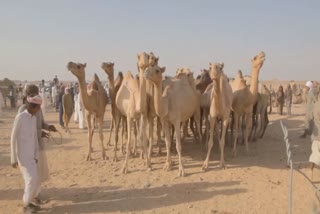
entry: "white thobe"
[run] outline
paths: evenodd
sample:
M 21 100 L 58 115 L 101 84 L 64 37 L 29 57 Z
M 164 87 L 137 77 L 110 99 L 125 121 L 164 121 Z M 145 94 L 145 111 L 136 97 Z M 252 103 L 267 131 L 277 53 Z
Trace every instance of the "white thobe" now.
M 47 97 L 45 95 L 45 91 L 44 93 L 45 89 L 43 87 L 41 90 L 40 96 L 42 97 L 42 101 L 41 108 L 43 116 L 45 116 L 47 104 Z
M 52 103 L 54 107 L 56 103 L 57 90 L 55 85 L 53 86 L 52 87 L 52 95 L 51 93 L 52 99 Z
M 25 186 L 23 198 L 24 205 L 28 205 L 31 201 L 36 195 L 40 185 L 40 181 L 38 173 L 37 161 L 39 156 L 39 151 L 37 131 L 36 117 L 32 115 L 26 110 L 17 115 L 15 119 L 11 135 L 11 164 L 18 162 L 19 166 L 25 182 Z
M 81 96 L 79 92 L 78 96 L 80 97 L 78 97 L 79 113 L 79 127 L 80 129 L 84 129 L 85 127 L 85 110 L 83 104 L 81 100 Z
M 77 122 L 79 121 L 79 111 L 80 107 L 78 99 L 79 99 L 79 94 L 80 93 L 74 95 L 74 110 L 75 108 L 74 117 L 74 121 Z

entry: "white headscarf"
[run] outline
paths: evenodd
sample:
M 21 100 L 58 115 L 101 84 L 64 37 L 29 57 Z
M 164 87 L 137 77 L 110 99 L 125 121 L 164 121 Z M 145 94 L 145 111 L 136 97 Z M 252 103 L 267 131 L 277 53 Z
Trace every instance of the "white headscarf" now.
M 305 85 L 305 86 L 309 87 L 309 91 L 311 91 L 313 87 L 313 83 L 311 81 L 307 81 Z

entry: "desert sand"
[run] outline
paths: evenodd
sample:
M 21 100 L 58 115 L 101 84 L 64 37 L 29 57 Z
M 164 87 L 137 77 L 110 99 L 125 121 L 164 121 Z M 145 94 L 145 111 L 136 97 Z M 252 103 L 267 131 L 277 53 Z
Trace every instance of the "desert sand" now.
M 120 171 L 123 161 L 123 155 L 119 152 L 120 161 L 112 163 L 112 147 L 107 147 L 107 154 L 110 160 L 102 161 L 97 131 L 95 131 L 93 161 L 84 161 L 87 149 L 87 131 L 78 129 L 72 121 L 70 125 L 71 134 L 65 134 L 58 124 L 58 114 L 51 109 L 47 110 L 46 121 L 59 129 L 63 136 L 61 145 L 56 144 L 53 140 L 49 140 L 47 147 L 47 153 L 50 172 L 50 180 L 43 185 L 42 197 L 49 202 L 43 206 L 43 213 L 216 213 L 220 214 L 251 213 L 284 213 L 288 212 L 289 180 L 290 171 L 286 166 L 286 155 L 282 132 L 279 121 L 283 119 L 289 130 L 289 138 L 292 145 L 294 165 L 295 169 L 293 175 L 293 213 L 311 213 L 313 208 L 318 202 L 313 185 L 320 181 L 320 169 L 315 169 L 312 183 L 308 180 L 310 173 L 307 162 L 311 151 L 311 144 L 310 139 L 301 140 L 297 137 L 302 133 L 304 113 L 304 105 L 294 105 L 292 111 L 294 115 L 290 117 L 285 115 L 281 116 L 275 113 L 275 108 L 270 116 L 270 123 L 263 139 L 250 143 L 250 152 L 246 154 L 244 145 L 238 145 L 238 157 L 232 157 L 230 139 L 227 140 L 225 155 L 227 168 L 223 170 L 218 167 L 220 154 L 218 143 L 214 145 L 209 170 L 203 172 L 201 169 L 206 153 L 202 150 L 200 145 L 193 142 L 192 138 L 188 138 L 182 145 L 183 160 L 187 177 L 177 177 L 177 153 L 173 153 L 174 166 L 172 171 L 162 171 L 165 160 L 165 146 L 163 145 L 163 154 L 160 158 L 154 154 L 152 158 L 153 171 L 146 171 L 142 161 L 138 156 L 129 160 L 129 173 L 124 175 Z M 10 136 L 13 120 L 17 109 L 4 109 L 0 118 L 0 213 L 19 213 L 22 208 L 22 198 L 24 183 L 19 170 L 10 167 Z M 108 106 L 104 128 L 105 143 L 110 123 L 110 104 Z M 59 134 L 53 134 L 59 144 Z

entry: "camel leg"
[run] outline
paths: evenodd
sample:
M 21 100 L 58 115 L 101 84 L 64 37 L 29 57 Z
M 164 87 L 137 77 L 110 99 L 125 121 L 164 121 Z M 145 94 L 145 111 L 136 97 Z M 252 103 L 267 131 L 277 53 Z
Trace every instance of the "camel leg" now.
M 109 132 L 108 143 L 107 141 L 107 146 L 111 146 L 111 142 L 112 134 L 114 126 L 115 121 L 114 118 L 115 117 L 112 117 L 111 124 Z
M 209 128 L 210 133 L 210 137 L 208 143 L 208 149 L 206 159 L 202 167 L 203 170 L 207 169 L 209 165 L 210 156 L 212 147 L 213 147 L 214 142 L 213 138 L 215 126 L 216 118 L 211 116 L 210 117 L 210 130 Z
M 200 109 L 194 114 L 193 118 L 192 118 L 195 123 L 197 131 L 197 132 L 194 130 L 193 129 L 194 137 L 197 136 L 197 138 L 200 144 L 203 145 L 202 142 L 202 133 L 201 128 L 202 130 L 201 125 L 201 116 Z
M 162 121 L 162 127 L 165 135 L 165 139 L 167 154 L 167 159 L 163 169 L 168 171 L 171 170 L 171 141 L 171 135 L 170 130 L 171 124 L 169 124 L 169 122 Z
M 141 127 L 140 134 L 141 132 L 142 139 L 143 153 L 146 159 L 146 165 L 148 170 L 151 170 L 151 165 L 148 153 L 147 144 L 148 139 L 146 133 L 146 127 L 148 119 L 145 114 L 144 116 L 143 114 L 142 119 L 140 122 L 142 123 L 140 127 Z
M 94 131 L 93 126 L 92 128 L 91 118 L 91 114 L 86 114 L 86 116 L 88 127 L 88 136 L 89 140 L 88 149 L 88 153 L 86 159 L 88 161 L 93 160 L 91 159 L 92 143 L 92 139 Z
M 267 127 L 269 123 L 268 115 L 267 110 L 266 108 L 264 115 L 265 113 L 264 119 L 264 123 L 261 125 L 263 125 L 263 129 L 262 132 L 259 137 L 262 138 L 263 137 Z
M 311 180 L 313 180 L 313 172 L 315 165 L 314 163 L 311 163 L 310 167 L 311 173 Z
M 152 155 L 153 139 L 153 134 L 154 122 L 154 118 L 149 117 L 148 120 L 148 124 L 149 128 L 148 126 L 149 134 L 149 144 L 148 153 L 148 157 L 150 160 Z
M 116 162 L 118 160 L 117 157 L 117 147 L 119 138 L 118 134 L 120 126 L 121 118 L 120 116 L 116 116 L 113 121 L 114 121 L 115 129 L 115 139 L 113 151 L 114 152 L 113 161 L 114 162 Z M 110 135 L 111 137 L 111 134 Z M 110 138 L 109 139 L 110 141 Z
M 201 124 L 195 124 L 195 118 L 194 117 L 196 116 L 192 116 L 189 120 L 189 126 L 192 132 L 194 138 L 194 142 L 197 143 L 199 139 L 199 136 L 195 130 L 194 124 L 195 125 L 196 125 L 196 129 L 198 125 L 199 127 L 200 125 Z M 199 123 L 200 123 L 200 118 L 199 119 Z M 200 117 L 200 115 L 198 116 Z M 200 141 L 199 143 L 201 143 Z
M 127 123 L 127 119 L 126 117 L 122 117 L 122 138 L 121 151 L 124 156 L 125 154 L 125 149 L 124 142 L 128 140 L 126 136 L 128 136 L 128 130 Z
M 188 126 L 189 118 L 188 120 L 182 123 L 182 139 L 181 137 L 182 141 L 183 143 L 185 139 L 187 136 L 188 138 Z M 181 130 L 181 128 L 179 125 L 179 130 Z
M 158 152 L 158 156 L 162 155 L 161 154 L 161 122 L 159 117 L 157 117 L 157 140 Z
M 101 147 L 102 153 L 102 159 L 104 160 L 108 160 L 108 157 L 106 155 L 104 146 L 103 142 L 104 138 L 103 131 L 103 116 L 100 117 L 102 118 L 97 118 L 98 120 L 99 135 Z
M 239 116 L 238 114 L 234 112 L 233 115 L 234 116 L 233 119 L 234 122 L 233 123 L 234 127 L 233 125 L 234 138 L 233 141 L 234 139 L 233 146 L 233 156 L 234 156 L 238 155 L 236 153 L 236 148 L 238 136 L 239 122 Z
M 185 176 L 184 168 L 182 162 L 181 145 L 181 139 L 180 126 L 180 122 L 177 122 L 173 125 L 175 126 L 176 142 L 176 147 L 179 159 L 179 171 L 178 176 L 183 177 Z
M 132 154 L 131 152 L 132 156 L 136 156 L 137 150 L 137 123 L 135 122 L 133 123 L 134 133 L 134 140 L 133 151 Z
M 224 150 L 225 145 L 225 141 L 226 131 L 228 126 L 229 120 L 230 119 L 226 118 L 222 120 L 223 124 L 222 133 L 220 139 L 220 149 L 221 153 L 220 162 L 220 167 L 224 169 L 225 167 Z
M 127 139 L 126 152 L 125 159 L 122 169 L 122 173 L 125 174 L 128 172 L 128 161 L 130 153 L 130 149 L 131 133 L 131 129 L 133 121 L 133 119 L 128 117 L 127 118 L 127 125 L 128 131 L 127 129 L 128 133 L 127 133 L 128 135 Z
M 245 130 L 244 141 L 245 139 L 246 152 L 250 151 L 249 150 L 248 143 L 248 138 L 249 130 L 251 129 L 252 125 L 252 112 L 251 112 L 247 114 L 246 113 L 245 119 L 245 123 L 246 125 Z

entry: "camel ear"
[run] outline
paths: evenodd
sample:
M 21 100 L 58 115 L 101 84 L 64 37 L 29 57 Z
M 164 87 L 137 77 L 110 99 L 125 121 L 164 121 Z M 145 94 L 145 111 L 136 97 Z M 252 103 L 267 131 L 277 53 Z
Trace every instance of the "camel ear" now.
M 138 54 L 137 53 L 137 58 L 140 59 L 140 55 Z
M 83 64 L 84 68 L 86 67 L 87 63 L 85 63 Z
M 112 62 L 111 65 L 114 66 L 114 62 Z
M 221 65 L 221 69 L 225 68 L 224 67 L 224 63 L 222 61 Z
M 210 68 L 212 65 L 211 61 L 209 64 Z
M 158 63 L 159 58 L 158 56 L 155 60 L 156 63 Z
M 162 67 L 161 69 L 162 73 L 164 73 L 166 69 L 166 67 Z

